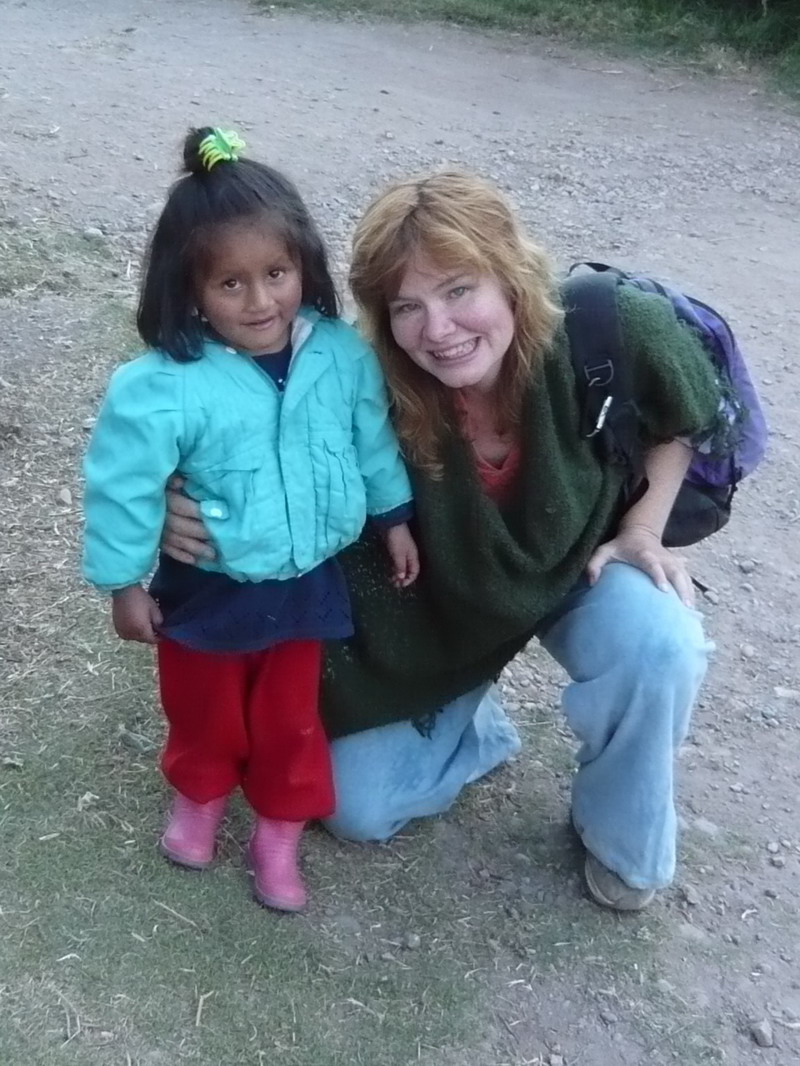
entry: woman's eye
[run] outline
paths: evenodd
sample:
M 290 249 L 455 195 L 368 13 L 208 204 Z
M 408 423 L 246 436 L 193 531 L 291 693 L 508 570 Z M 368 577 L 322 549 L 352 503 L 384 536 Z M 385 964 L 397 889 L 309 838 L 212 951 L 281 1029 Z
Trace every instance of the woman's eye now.
M 414 310 L 415 305 L 408 303 L 403 303 L 405 304 L 394 305 L 391 310 L 392 315 L 394 316 L 407 314 Z
M 464 295 L 468 290 L 468 286 L 464 285 L 459 285 L 450 290 L 449 295 L 453 298 L 458 298 Z
M 231 291 L 236 289 L 239 283 L 235 278 L 231 278 L 224 281 L 222 287 L 227 290 Z
M 272 280 L 279 280 L 285 275 L 286 271 L 282 268 L 277 268 L 269 271 L 268 277 Z

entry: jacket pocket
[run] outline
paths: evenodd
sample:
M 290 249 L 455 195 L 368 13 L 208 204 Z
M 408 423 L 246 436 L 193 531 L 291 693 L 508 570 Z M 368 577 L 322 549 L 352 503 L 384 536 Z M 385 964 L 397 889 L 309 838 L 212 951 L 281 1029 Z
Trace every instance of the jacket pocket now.
M 265 426 L 240 419 L 224 426 L 208 426 L 208 432 L 203 435 L 185 462 L 184 471 L 200 479 L 205 476 L 216 477 L 221 473 L 233 471 L 254 471 L 261 467 L 275 446 L 266 430 Z
M 187 478 L 186 488 L 189 495 L 200 501 L 224 501 L 227 506 L 223 510 L 226 516 L 230 513 L 241 513 L 242 508 L 252 499 L 256 472 L 259 466 L 259 460 L 256 451 L 250 449 L 228 454 L 189 469 L 180 470 Z
M 366 498 L 355 449 L 352 443 L 334 440 L 321 442 L 319 457 L 324 461 L 317 466 L 316 500 L 319 543 L 326 543 L 326 553 L 336 552 L 357 538 L 364 524 L 366 511 Z

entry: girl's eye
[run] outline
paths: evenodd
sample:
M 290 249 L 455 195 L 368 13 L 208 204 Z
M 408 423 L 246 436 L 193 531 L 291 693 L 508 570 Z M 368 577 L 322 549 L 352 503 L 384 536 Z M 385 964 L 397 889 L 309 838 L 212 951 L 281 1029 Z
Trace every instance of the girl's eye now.
M 238 286 L 238 282 L 235 278 L 231 278 L 225 280 L 222 287 L 227 290 L 231 291 L 235 290 Z
M 271 280 L 279 280 L 285 275 L 286 271 L 282 268 L 277 268 L 270 271 L 268 275 Z

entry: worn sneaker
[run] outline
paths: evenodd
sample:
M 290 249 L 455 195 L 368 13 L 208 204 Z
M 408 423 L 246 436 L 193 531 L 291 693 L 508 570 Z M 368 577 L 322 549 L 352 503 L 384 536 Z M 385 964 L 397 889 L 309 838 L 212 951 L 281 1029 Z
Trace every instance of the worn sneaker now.
M 655 897 L 655 889 L 640 889 L 629 886 L 617 875 L 606 867 L 593 855 L 587 852 L 584 871 L 587 887 L 594 901 L 602 906 L 621 911 L 638 911 L 649 905 Z

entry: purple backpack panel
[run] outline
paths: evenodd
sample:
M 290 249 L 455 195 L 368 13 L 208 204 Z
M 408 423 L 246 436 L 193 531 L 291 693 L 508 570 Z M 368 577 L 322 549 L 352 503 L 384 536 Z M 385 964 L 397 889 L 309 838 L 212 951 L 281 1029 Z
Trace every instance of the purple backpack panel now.
M 688 481 L 720 487 L 730 486 L 750 474 L 764 458 L 768 437 L 768 429 L 763 409 L 747 365 L 733 333 L 725 319 L 711 307 L 668 285 L 660 284 L 645 276 L 628 275 L 625 280 L 644 291 L 660 293 L 670 300 L 678 317 L 697 331 L 711 357 L 723 384 L 725 413 L 730 432 L 727 440 L 714 440 L 699 443 L 687 475 Z

